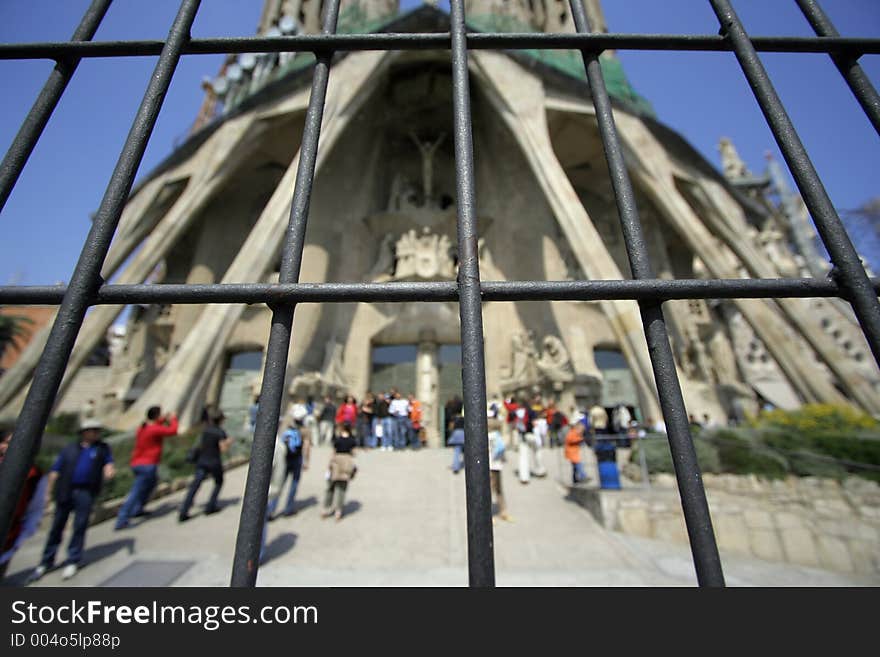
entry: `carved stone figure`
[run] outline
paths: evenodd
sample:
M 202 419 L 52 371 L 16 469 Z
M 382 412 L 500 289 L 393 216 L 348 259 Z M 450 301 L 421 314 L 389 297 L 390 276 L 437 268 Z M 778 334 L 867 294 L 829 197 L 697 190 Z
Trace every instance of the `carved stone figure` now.
M 715 373 L 710 360 L 705 346 L 700 338 L 698 330 L 694 324 L 688 324 L 686 330 L 686 335 L 688 342 L 688 351 L 691 358 L 691 362 L 695 369 L 695 378 L 705 380 L 711 383 L 715 381 Z
M 427 207 L 434 205 L 433 186 L 433 159 L 435 153 L 445 138 L 445 133 L 441 133 L 439 137 L 433 142 L 427 141 L 423 142 L 419 140 L 417 136 L 414 132 L 410 132 L 410 137 L 420 151 L 422 158 L 423 192 L 424 205 Z
M 415 277 L 426 279 L 439 278 L 455 278 L 454 264 L 451 253 L 451 242 L 448 236 L 426 233 L 420 236 L 412 229 L 400 237 L 396 244 L 395 251 L 396 262 L 394 272 L 394 279 L 404 279 Z
M 533 332 L 529 331 L 519 331 L 512 334 L 511 339 L 512 361 L 511 373 L 508 382 L 522 386 L 530 384 L 538 380 L 537 357 L 534 341 Z
M 732 142 L 727 138 L 720 138 L 718 148 L 721 155 L 723 169 L 725 177 L 729 180 L 750 177 L 751 173 L 741 158 Z
M 376 262 L 373 267 L 367 275 L 368 280 L 382 282 L 389 279 L 393 273 L 395 261 L 394 244 L 394 237 L 390 234 L 386 234 L 379 246 L 378 255 Z
M 574 372 L 569 355 L 561 339 L 552 335 L 544 336 L 542 343 L 543 350 L 536 364 L 542 375 L 553 382 L 568 382 L 573 380 Z
M 420 209 L 423 204 L 418 188 L 412 181 L 403 174 L 398 172 L 393 179 L 389 195 L 388 211 L 393 212 L 405 212 Z

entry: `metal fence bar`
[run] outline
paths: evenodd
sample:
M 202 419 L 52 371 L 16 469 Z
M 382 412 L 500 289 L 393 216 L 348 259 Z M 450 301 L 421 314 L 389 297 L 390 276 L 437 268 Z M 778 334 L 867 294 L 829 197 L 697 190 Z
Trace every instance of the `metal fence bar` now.
M 877 132 L 880 134 L 880 96 L 859 64 L 856 56 L 831 53 L 831 58 L 844 78 Z M 818 36 L 836 38 L 839 34 L 832 23 L 816 0 L 795 0 Z
M 276 436 L 281 409 L 295 306 L 274 305 L 251 454 L 241 511 L 232 570 L 231 585 L 235 587 L 254 587 L 256 583 Z M 284 240 L 279 278 L 281 284 L 295 283 L 299 279 L 305 242 L 305 237 L 322 120 L 329 77 L 332 53 L 319 55 L 315 68 L 301 145 L 288 227 Z M 333 33 L 336 29 L 340 0 L 330 0 L 324 5 L 323 33 Z
M 795 180 L 820 236 L 831 258 L 834 268 L 833 273 L 843 289 L 845 289 L 876 361 L 880 366 L 880 304 L 858 255 L 820 179 L 754 48 L 749 41 L 742 23 L 728 0 L 709 0 L 727 37 L 731 40 L 737 58 Z
M 199 6 L 200 0 L 183 0 L 115 168 L 72 276 L 49 336 L 46 347 L 35 370 L 34 377 L 5 459 L 0 468 L 0 536 L 7 536 L 16 502 L 27 472 L 39 448 L 41 436 L 53 404 L 67 363 L 90 301 L 103 281 L 100 274 L 112 238 L 170 82 Z
M 662 411 L 666 425 L 698 582 L 702 586 L 724 586 L 724 579 L 707 501 L 690 429 L 660 301 L 640 301 L 639 306 Z M 625 163 L 599 61 L 595 54 L 583 52 L 583 57 L 619 214 L 630 266 L 634 278 L 654 278 L 631 184 Z M 592 31 L 581 0 L 570 0 L 573 18 L 578 32 Z
M 272 305 L 337 302 L 400 302 L 411 301 L 442 302 L 458 300 L 458 285 L 454 282 L 396 282 L 388 283 L 202 284 L 103 285 L 98 290 L 90 305 L 242 303 L 247 304 L 263 303 Z M 819 279 L 647 279 L 633 280 L 521 281 L 480 281 L 484 301 L 511 301 L 534 300 L 564 301 L 710 299 L 843 297 L 846 293 L 835 281 Z M 0 305 L 59 305 L 68 287 L 61 286 L 0 286 Z M 880 278 L 872 278 L 871 283 L 875 292 L 880 292 Z
M 481 301 L 637 299 L 668 434 L 699 584 L 720 587 L 724 580 L 661 306 L 668 299 L 842 297 L 852 303 L 874 356 L 880 364 L 880 279 L 869 279 L 757 55 L 757 51 L 829 53 L 879 133 L 880 102 L 875 91 L 856 62 L 861 54 L 880 54 L 880 39 L 841 38 L 814 0 L 796 0 L 820 37 L 748 37 L 728 0 L 709 0 L 722 25 L 722 36 L 593 34 L 581 1 L 570 0 L 578 34 L 467 34 L 462 0 L 452 0 L 450 33 L 335 35 L 340 0 L 326 3 L 322 34 L 274 38 L 188 39 L 201 0 L 183 0 L 166 41 L 89 42 L 111 0 L 94 0 L 71 42 L 0 44 L 0 59 L 46 58 L 59 60 L 0 169 L 1 208 L 81 57 L 161 55 L 68 286 L 0 286 L 0 303 L 61 304 L 0 474 L 0 537 L 7 534 L 18 491 L 33 459 L 85 312 L 89 305 L 135 303 L 266 303 L 273 311 L 255 437 L 237 537 L 231 585 L 255 586 L 271 470 L 296 303 L 394 301 L 459 301 L 463 371 L 469 579 L 470 586 L 495 586 L 487 451 L 486 393 Z M 665 280 L 654 278 L 598 58 L 605 49 L 734 51 L 778 142 L 835 265 L 834 280 L 798 279 Z M 99 274 L 176 65 L 182 54 L 279 52 L 306 51 L 317 55 L 288 227 L 283 246 L 280 284 L 160 285 L 103 285 Z M 459 260 L 458 282 L 354 283 L 298 284 L 322 119 L 332 55 L 337 51 L 450 49 L 452 61 Z M 480 281 L 467 49 L 578 49 L 582 53 L 611 177 L 634 280 L 584 281 Z
M 0 210 L 1 212 L 15 184 L 61 97 L 78 66 L 80 60 L 76 57 L 58 60 L 2 161 L 0 165 Z M 108 9 L 112 0 L 93 0 L 71 38 L 74 41 L 87 41 L 93 37 Z
M 469 90 L 469 79 L 464 8 L 462 0 L 450 0 L 452 45 L 454 145 L 456 174 L 458 251 L 459 255 L 458 281 L 461 334 L 462 384 L 465 419 L 465 466 L 469 584 L 473 587 L 494 587 L 495 583 L 491 501 L 488 462 L 488 442 L 486 386 L 477 228 L 472 135 L 472 119 Z
M 218 54 L 300 52 L 337 52 L 371 50 L 449 50 L 451 42 L 449 33 L 381 33 L 330 35 L 306 35 L 275 37 L 228 37 L 193 39 L 184 47 L 182 54 Z M 643 34 L 494 33 L 471 32 L 465 36 L 468 49 L 545 49 L 552 50 L 579 49 L 599 53 L 605 50 L 709 51 L 731 52 L 733 46 L 722 37 L 715 35 Z M 123 40 L 82 43 L 60 42 L 41 42 L 0 44 L 0 59 L 54 59 L 64 57 L 100 58 L 126 56 L 155 56 L 161 52 L 163 42 L 159 40 Z M 756 50 L 766 52 L 831 53 L 849 57 L 858 57 L 864 54 L 880 54 L 880 39 L 863 37 L 765 37 L 755 36 L 749 38 Z

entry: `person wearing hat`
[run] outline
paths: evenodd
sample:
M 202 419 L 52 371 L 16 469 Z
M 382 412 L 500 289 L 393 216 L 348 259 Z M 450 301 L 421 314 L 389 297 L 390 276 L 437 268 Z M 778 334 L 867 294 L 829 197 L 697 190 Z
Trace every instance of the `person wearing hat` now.
M 31 582 L 38 579 L 54 566 L 56 554 L 60 546 L 63 532 L 70 514 L 74 514 L 73 534 L 68 545 L 66 566 L 61 577 L 67 580 L 76 574 L 81 560 L 85 541 L 85 534 L 95 499 L 99 493 L 104 481 L 114 478 L 115 472 L 111 450 L 108 444 L 101 440 L 103 425 L 96 419 L 87 419 L 81 424 L 78 440 L 66 446 L 59 454 L 50 470 L 48 477 L 49 497 L 55 497 L 55 516 L 45 546 L 41 562 L 30 577 Z

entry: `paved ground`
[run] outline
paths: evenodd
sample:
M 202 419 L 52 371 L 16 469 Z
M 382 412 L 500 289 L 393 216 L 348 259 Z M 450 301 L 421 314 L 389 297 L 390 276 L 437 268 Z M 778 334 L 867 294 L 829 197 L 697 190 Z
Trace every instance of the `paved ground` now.
M 300 484 L 298 514 L 270 523 L 267 560 L 259 574 L 260 586 L 463 586 L 467 585 L 464 475 L 450 473 L 451 451 L 371 452 L 358 455 L 359 472 L 349 491 L 345 518 L 340 522 L 320 517 L 328 450 L 318 449 Z M 696 584 L 690 553 L 686 547 L 603 530 L 584 509 L 567 499 L 561 476 L 569 471 L 558 450 L 547 453 L 548 477 L 523 486 L 516 479 L 509 463 L 503 481 L 514 523 L 499 521 L 495 528 L 496 577 L 499 586 L 688 586 Z M 228 472 L 221 498 L 227 506 L 215 516 L 198 515 L 184 525 L 177 522 L 177 511 L 183 492 L 152 503 L 156 514 L 126 530 L 115 533 L 111 520 L 89 528 L 85 566 L 69 585 L 227 586 L 247 468 L 242 467 Z M 722 555 L 727 583 L 740 586 L 829 586 L 880 585 L 880 577 L 862 577 Z M 19 584 L 38 561 L 45 537 L 45 528 L 22 548 L 10 564 L 8 583 Z M 60 569 L 46 575 L 37 585 L 61 585 Z M 196 504 L 207 500 L 208 490 L 203 487 Z

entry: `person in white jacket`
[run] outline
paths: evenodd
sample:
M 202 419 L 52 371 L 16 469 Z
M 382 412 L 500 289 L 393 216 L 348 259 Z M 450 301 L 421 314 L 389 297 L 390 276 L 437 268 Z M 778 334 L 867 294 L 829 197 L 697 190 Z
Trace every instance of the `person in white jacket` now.
M 269 519 L 274 515 L 280 498 L 281 492 L 287 477 L 287 446 L 282 438 L 286 426 L 282 423 L 279 428 L 274 447 L 272 471 L 269 488 L 267 505 L 261 542 L 260 563 L 264 561 Z

